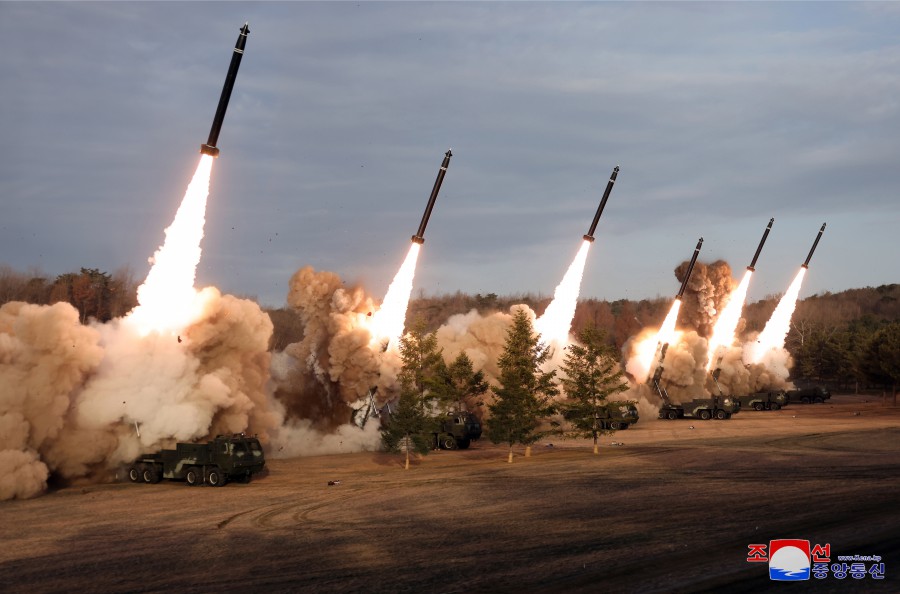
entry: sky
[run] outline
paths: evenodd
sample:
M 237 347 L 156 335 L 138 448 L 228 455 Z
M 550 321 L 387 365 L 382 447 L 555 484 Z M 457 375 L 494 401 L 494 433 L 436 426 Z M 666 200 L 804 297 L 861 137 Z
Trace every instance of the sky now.
M 52 276 L 86 267 L 112 272 L 126 266 L 142 280 L 199 162 L 199 145 L 206 141 L 239 28 L 249 20 L 250 35 L 218 144 L 197 283 L 276 307 L 284 304 L 291 275 L 305 265 L 332 271 L 380 299 L 404 259 L 447 149 L 454 151 L 419 259 L 414 296 L 455 292 L 552 295 L 587 231 L 614 165 L 621 169 L 587 259 L 581 297 L 613 300 L 674 296 L 680 286 L 672 271 L 704 237 L 700 261 L 728 260 L 739 281 L 771 216 L 776 221 L 756 268 L 749 299 L 785 292 L 824 222 L 828 222 L 800 296 L 900 282 L 900 3 L 404 2 L 0 2 L 0 71 L 0 262 L 22 271 L 35 267 Z

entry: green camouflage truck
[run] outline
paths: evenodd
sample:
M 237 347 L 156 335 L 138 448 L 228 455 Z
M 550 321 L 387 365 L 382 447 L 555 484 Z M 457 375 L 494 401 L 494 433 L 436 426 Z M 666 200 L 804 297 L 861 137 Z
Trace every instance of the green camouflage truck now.
M 127 473 L 130 481 L 135 482 L 157 483 L 162 479 L 183 480 L 190 486 L 205 484 L 218 487 L 229 481 L 249 482 L 253 474 L 262 471 L 265 465 L 264 453 L 257 438 L 238 434 L 232 435 L 219 435 L 214 439 L 205 443 L 177 443 L 175 449 L 142 456 L 133 462 Z
M 438 419 L 437 431 L 433 432 L 434 448 L 451 450 L 458 449 L 467 449 L 473 440 L 479 439 L 482 434 L 482 428 L 480 420 L 473 414 L 468 412 L 450 412 Z
M 744 396 L 734 397 L 740 402 L 741 408 L 749 408 L 757 411 L 770 410 L 778 410 L 788 404 L 788 399 L 784 391 L 770 391 L 768 392 L 759 392 Z
M 789 403 L 800 403 L 804 404 L 815 403 L 823 403 L 832 397 L 830 391 L 823 387 L 819 386 L 797 389 L 787 391 L 786 395 Z
M 638 422 L 639 418 L 638 410 L 634 404 L 617 402 L 609 402 L 605 407 L 601 408 L 598 412 L 599 423 L 602 429 L 609 430 L 623 430 Z
M 664 368 L 661 363 L 652 377 L 652 381 L 663 403 L 660 408 L 658 418 L 671 420 L 683 418 L 697 418 L 703 420 L 708 420 L 713 418 L 721 420 L 729 419 L 741 410 L 741 402 L 737 399 L 722 395 L 708 398 L 697 398 L 685 403 L 673 403 L 669 397 L 667 392 L 661 383 L 661 376 Z M 663 345 L 662 355 L 664 358 L 665 350 L 668 345 Z M 713 374 L 716 381 L 718 374 Z
M 722 420 L 729 419 L 740 410 L 741 404 L 738 400 L 728 397 L 715 396 L 710 398 L 699 398 L 683 403 L 673 403 L 666 399 L 660 409 L 659 414 L 660 419 L 698 418 L 702 420 L 717 419 Z

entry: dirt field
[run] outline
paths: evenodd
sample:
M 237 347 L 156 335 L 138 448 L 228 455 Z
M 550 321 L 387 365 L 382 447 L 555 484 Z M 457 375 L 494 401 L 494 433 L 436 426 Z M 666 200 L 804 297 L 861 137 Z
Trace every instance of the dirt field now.
M 747 563 L 748 546 L 783 537 L 831 544 L 832 563 L 838 555 L 881 555 L 885 564 L 885 580 L 813 579 L 791 592 L 899 592 L 900 567 L 900 408 L 882 407 L 880 399 L 837 395 L 825 405 L 795 405 L 773 412 L 744 411 L 729 421 L 663 421 L 643 418 L 635 427 L 604 438 L 600 456 L 593 456 L 589 442 L 556 441 L 537 445 L 529 459 L 517 452 L 514 464 L 506 464 L 506 449 L 482 440 L 467 451 L 431 453 L 404 472 L 400 456 L 372 453 L 269 461 L 269 473 L 250 484 L 191 488 L 175 481 L 153 485 L 124 483 L 69 487 L 32 500 L 0 503 L 0 592 L 184 591 L 421 592 L 569 592 L 787 591 L 791 585 L 769 581 L 767 563 Z

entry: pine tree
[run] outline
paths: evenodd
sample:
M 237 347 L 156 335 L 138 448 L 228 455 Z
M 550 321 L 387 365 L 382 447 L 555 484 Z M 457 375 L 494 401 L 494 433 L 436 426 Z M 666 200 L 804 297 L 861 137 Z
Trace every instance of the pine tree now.
M 565 417 L 575 429 L 570 434 L 579 437 L 593 437 L 594 454 L 598 454 L 598 435 L 604 431 L 599 420 L 606 413 L 608 397 L 628 390 L 628 385 L 623 379 L 623 374 L 618 364 L 615 350 L 606 343 L 605 332 L 597 329 L 592 325 L 588 325 L 579 333 L 578 338 L 582 344 L 571 343 L 566 348 L 566 355 L 562 369 L 564 376 L 561 381 L 568 399 L 563 405 Z
M 484 404 L 479 397 L 484 395 L 489 388 L 482 371 L 474 371 L 473 364 L 465 352 L 461 352 L 453 362 L 446 368 L 447 398 L 460 411 L 474 412 Z
M 400 385 L 400 397 L 396 407 L 382 432 L 382 440 L 387 449 L 394 451 L 403 447 L 406 451 L 406 468 L 409 468 L 409 454 L 410 448 L 421 454 L 427 454 L 433 444 L 433 433 L 436 423 L 434 412 L 446 398 L 446 383 L 442 380 L 446 373 L 446 365 L 438 348 L 436 333 L 425 334 L 422 321 L 418 319 L 416 325 L 400 339 L 400 356 L 403 363 L 398 378 Z
M 425 435 L 426 425 L 426 419 L 421 407 L 421 403 L 414 392 L 402 389 L 400 397 L 396 407 L 391 413 L 389 422 L 382 432 L 382 439 L 385 446 L 389 451 L 404 450 L 406 455 L 405 468 L 409 468 L 410 449 L 422 453 L 427 453 L 431 445 L 429 437 Z
M 512 462 L 512 449 L 514 444 L 530 445 L 540 439 L 545 433 L 538 431 L 539 422 L 553 413 L 551 399 L 559 393 L 555 381 L 555 371 L 545 372 L 540 367 L 549 359 L 551 352 L 545 345 L 539 342 L 539 336 L 533 331 L 532 322 L 521 307 L 513 316 L 513 325 L 508 331 L 504 351 L 498 360 L 500 371 L 499 385 L 491 387 L 497 399 L 489 407 L 491 416 L 488 422 L 488 434 L 492 442 L 509 444 L 508 462 Z

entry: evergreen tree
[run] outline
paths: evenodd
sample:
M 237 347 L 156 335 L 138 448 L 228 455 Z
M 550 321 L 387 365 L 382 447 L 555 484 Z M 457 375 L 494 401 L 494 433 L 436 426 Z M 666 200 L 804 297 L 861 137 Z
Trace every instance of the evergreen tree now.
M 484 404 L 480 399 L 490 387 L 485 380 L 483 371 L 474 371 L 473 364 L 465 352 L 461 352 L 457 357 L 446 369 L 447 399 L 453 402 L 457 410 L 462 411 L 474 412 Z
M 500 371 L 499 385 L 491 387 L 497 399 L 489 407 L 491 417 L 488 422 L 488 435 L 493 443 L 505 443 L 509 445 L 509 462 L 512 462 L 512 448 L 514 444 L 530 445 L 540 439 L 544 433 L 538 431 L 539 422 L 554 412 L 550 400 L 559 393 L 555 381 L 555 371 L 545 372 L 540 367 L 549 359 L 551 352 L 545 345 L 539 342 L 539 336 L 533 331 L 532 322 L 521 307 L 513 316 L 513 325 L 508 331 L 504 351 L 498 360 Z
M 878 345 L 878 357 L 882 371 L 885 375 L 891 379 L 893 392 L 896 393 L 896 388 L 900 381 L 900 323 L 894 322 L 884 328 L 876 334 Z
M 864 369 L 869 380 L 886 386 L 890 385 L 895 394 L 897 384 L 900 383 L 900 322 L 894 322 L 883 327 L 874 333 L 867 345 L 865 357 L 866 365 Z
M 438 348 L 436 333 L 425 334 L 423 323 L 418 319 L 416 325 L 400 339 L 400 356 L 403 363 L 398 378 L 400 385 L 400 397 L 396 408 L 391 414 L 389 422 L 382 432 L 382 440 L 387 449 L 394 451 L 402 447 L 406 450 L 406 467 L 409 467 L 409 449 L 424 454 L 431 448 L 433 440 L 432 432 L 436 426 L 435 413 L 446 399 L 446 382 L 442 380 L 446 374 L 446 365 Z
M 578 338 L 582 345 L 571 343 L 566 349 L 566 355 L 562 370 L 565 375 L 560 379 L 568 399 L 563 403 L 564 415 L 574 428 L 571 434 L 578 437 L 593 437 L 594 454 L 598 454 L 598 435 L 603 431 L 600 420 L 607 407 L 608 397 L 628 390 L 628 385 L 623 379 L 623 374 L 618 365 L 615 349 L 607 344 L 605 332 L 597 329 L 592 325 L 588 325 L 579 333 Z
M 426 435 L 426 419 L 421 407 L 421 403 L 413 391 L 402 389 L 396 408 L 391 412 L 389 422 L 386 427 L 382 429 L 382 440 L 386 448 L 390 451 L 404 450 L 406 455 L 405 468 L 409 468 L 410 449 L 422 453 L 427 453 L 431 446 L 430 435 Z

